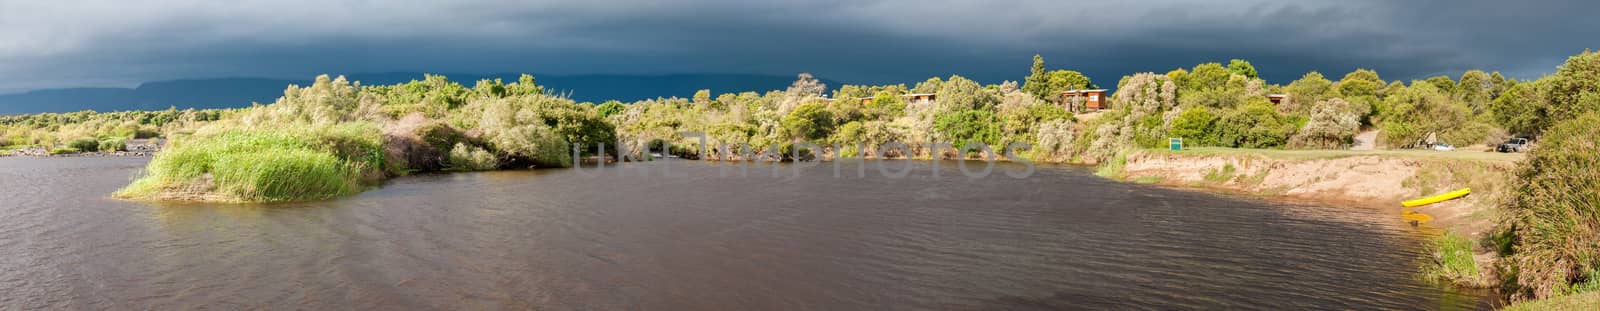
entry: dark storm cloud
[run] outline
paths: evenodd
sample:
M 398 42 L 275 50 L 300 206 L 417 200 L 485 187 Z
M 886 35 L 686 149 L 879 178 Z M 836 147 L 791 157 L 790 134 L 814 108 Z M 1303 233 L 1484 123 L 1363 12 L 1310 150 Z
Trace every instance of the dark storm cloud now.
M 714 0 L 684 1 L 589 1 L 585 2 L 417 1 L 276 1 L 127 3 L 123 1 L 32 2 L 0 0 L 0 90 L 77 86 L 128 86 L 141 81 L 189 77 L 244 76 L 302 77 L 321 72 L 431 71 L 440 72 L 630 73 L 639 74 L 706 72 L 789 74 L 805 70 L 837 80 L 874 83 L 915 82 L 936 75 L 960 74 L 988 82 L 1021 79 L 1033 54 L 1043 54 L 1052 67 L 1082 70 L 1106 86 L 1125 74 L 1142 71 L 1161 72 L 1202 62 L 1247 58 L 1272 82 L 1285 83 L 1313 69 L 1334 78 L 1357 67 L 1377 69 L 1387 79 L 1411 79 L 1481 67 L 1528 79 L 1552 71 L 1565 57 L 1600 45 L 1600 21 L 1588 15 L 1600 6 L 1586 1 L 1505 2 L 1501 1 L 1147 1 L 1136 3 L 1089 1 L 919 1 L 908 0 L 785 2 Z

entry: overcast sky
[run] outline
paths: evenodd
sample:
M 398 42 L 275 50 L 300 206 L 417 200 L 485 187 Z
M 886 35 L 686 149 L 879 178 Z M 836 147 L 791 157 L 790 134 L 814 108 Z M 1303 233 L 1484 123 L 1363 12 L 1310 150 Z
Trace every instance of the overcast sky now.
M 412 72 L 579 74 L 757 73 L 786 75 L 804 71 L 835 80 L 862 83 L 916 82 L 935 75 L 958 74 L 989 83 L 1023 78 L 1034 54 L 1043 54 L 1050 67 L 1081 70 L 1102 85 L 1114 84 L 1122 75 L 1238 58 L 1252 61 L 1270 82 L 1284 84 L 1313 69 L 1335 78 L 1357 67 L 1376 69 L 1386 80 L 1419 78 L 1479 68 L 1530 79 L 1553 71 L 1566 57 L 1600 45 L 1600 1 L 1302 1 L 1270 0 L 1176 1 L 883 0 L 803 1 L 717 0 L 663 1 L 644 0 L 530 1 L 149 1 L 44 1 L 0 0 L 0 91 L 86 86 L 135 86 L 138 82 L 181 78 L 240 77 L 307 78 L 317 73 Z

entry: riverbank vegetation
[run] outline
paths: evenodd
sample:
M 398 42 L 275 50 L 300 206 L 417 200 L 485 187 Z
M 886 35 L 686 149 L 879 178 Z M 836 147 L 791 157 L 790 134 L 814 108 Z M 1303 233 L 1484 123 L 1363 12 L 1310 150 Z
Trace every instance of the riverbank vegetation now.
M 1541 144 L 1517 172 L 1511 196 L 1505 205 L 1504 214 L 1496 241 L 1504 259 L 1499 263 L 1500 272 L 1505 279 L 1505 288 L 1517 299 L 1542 298 L 1573 294 L 1600 289 L 1600 125 L 1600 114 L 1591 112 L 1577 118 L 1557 123 L 1549 129 Z
M 475 170 L 514 167 L 564 167 L 572 164 L 569 142 L 594 142 L 612 140 L 611 124 L 602 121 L 592 107 L 544 93 L 529 75 L 517 82 L 481 81 L 469 89 L 438 75 L 400 85 L 364 87 L 337 77 L 319 76 L 310 87 L 291 86 L 276 103 L 239 110 L 227 117 L 195 128 L 192 134 L 174 140 L 169 148 L 152 159 L 143 176 L 117 194 L 122 197 L 140 199 L 263 202 L 324 199 L 358 192 L 387 178 L 415 172 L 447 170 Z
M 127 150 L 125 140 L 158 138 L 165 134 L 185 135 L 200 125 L 220 119 L 232 111 L 221 109 L 199 110 L 190 109 L 186 110 L 169 109 L 161 111 L 131 111 L 99 113 L 91 111 L 0 116 L 0 150 L 34 149 L 53 150 L 63 153 Z
M 1429 247 L 1436 251 L 1422 267 L 1421 276 L 1425 280 L 1447 284 L 1451 283 L 1468 287 L 1488 287 L 1490 283 L 1482 272 L 1475 258 L 1474 243 L 1467 237 L 1448 230 L 1429 242 Z

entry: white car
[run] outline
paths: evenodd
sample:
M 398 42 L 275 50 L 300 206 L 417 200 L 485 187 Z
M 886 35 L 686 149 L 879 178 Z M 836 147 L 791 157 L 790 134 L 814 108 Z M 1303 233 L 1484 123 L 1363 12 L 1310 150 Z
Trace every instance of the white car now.
M 1432 149 L 1438 151 L 1453 151 L 1456 149 L 1455 147 L 1445 143 L 1439 143 L 1432 146 Z

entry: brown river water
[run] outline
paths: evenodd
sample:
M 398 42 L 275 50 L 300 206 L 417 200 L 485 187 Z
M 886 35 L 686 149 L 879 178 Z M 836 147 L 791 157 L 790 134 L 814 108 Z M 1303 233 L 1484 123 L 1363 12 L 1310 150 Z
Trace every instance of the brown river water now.
M 790 310 L 1201 309 L 1483 309 L 1486 294 L 1447 290 L 1414 280 L 1422 237 L 1387 210 L 1274 201 L 1108 181 L 1081 167 L 1042 166 L 1029 178 L 1015 179 L 1001 175 L 969 180 L 946 161 L 940 178 L 924 161 L 904 179 L 889 178 L 870 168 L 866 178 L 834 178 L 830 164 L 802 169 L 799 177 L 771 177 L 769 171 L 723 177 L 714 162 L 669 161 L 630 165 L 651 168 L 648 178 L 633 170 L 546 170 L 417 175 L 399 178 L 359 195 L 333 201 L 262 205 L 186 204 L 118 201 L 107 197 L 135 176 L 148 158 L 0 158 L 0 309 L 277 309 L 476 310 L 480 309 L 599 310 Z

